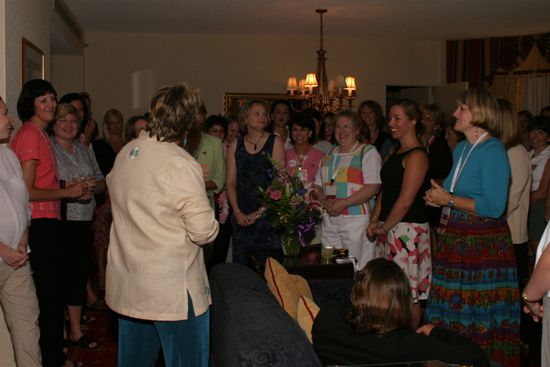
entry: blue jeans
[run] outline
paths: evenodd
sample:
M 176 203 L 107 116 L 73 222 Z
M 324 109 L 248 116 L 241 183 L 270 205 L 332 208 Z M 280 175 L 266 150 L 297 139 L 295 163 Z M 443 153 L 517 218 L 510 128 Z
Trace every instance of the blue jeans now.
M 189 366 L 194 367 L 208 367 L 209 361 L 209 311 L 199 316 L 195 316 L 190 296 L 188 299 L 189 308 L 187 320 L 175 321 L 152 321 L 135 319 L 122 316 L 119 318 L 118 367 L 145 367 L 154 366 L 161 346 L 166 366 L 175 367 Z

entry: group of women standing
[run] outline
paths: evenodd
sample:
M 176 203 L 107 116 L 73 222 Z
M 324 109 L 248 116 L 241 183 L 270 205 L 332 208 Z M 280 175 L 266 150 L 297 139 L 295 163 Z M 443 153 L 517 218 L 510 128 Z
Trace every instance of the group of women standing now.
M 442 143 L 442 131 L 437 129 L 438 111 L 429 106 L 422 108 L 407 98 L 392 105 L 389 115 L 390 134 L 382 131 L 383 118 L 381 109 L 373 100 L 361 104 L 357 114 L 342 110 L 316 126 L 314 116 L 305 112 L 292 118 L 288 130 L 288 150 L 280 136 L 270 131 L 268 109 L 262 101 L 251 101 L 242 106 L 238 123 L 243 134 L 237 137 L 238 127 L 235 122 L 209 122 L 191 152 L 202 164 L 201 175 L 191 163 L 184 163 L 203 186 L 197 185 L 202 214 L 210 223 L 207 229 L 193 221 L 200 243 L 212 242 L 219 227 L 211 223 L 213 213 L 205 208 L 204 193 L 220 216 L 225 202 L 225 216 L 232 210 L 233 261 L 239 263 L 260 262 L 280 250 L 280 238 L 263 214 L 257 189 L 270 186 L 274 174 L 271 160 L 285 163 L 289 174 L 298 174 L 315 193 L 324 207 L 321 240 L 325 246 L 346 247 L 360 268 L 379 255 L 399 265 L 408 280 L 412 299 L 411 325 L 419 326 L 422 315 L 420 301 L 427 300 L 425 319 L 430 324 L 454 330 L 476 342 L 496 361 L 511 367 L 519 364 L 519 298 L 514 250 L 510 236 L 511 214 L 524 206 L 525 189 L 530 183 L 521 179 L 531 173 L 525 167 L 526 151 L 520 147 L 512 112 L 485 90 L 469 90 L 458 96 L 455 129 L 467 138 L 456 146 L 452 159 Z M 79 323 L 88 275 L 86 256 L 93 242 L 92 219 L 96 203 L 93 195 L 105 192 L 105 177 L 115 165 L 115 158 L 124 145 L 122 114 L 114 109 L 104 115 L 105 139 L 93 141 L 93 151 L 77 141 L 82 116 L 72 104 L 57 104 L 56 92 L 48 82 L 35 80 L 25 84 L 17 105 L 22 124 L 11 145 L 21 164 L 22 179 L 28 190 L 32 210 L 31 225 L 28 234 L 31 264 L 40 310 L 40 344 L 44 366 L 63 366 L 63 307 L 67 303 L 72 326 L 67 338 L 89 348 L 92 342 L 81 332 Z M 187 162 L 190 157 L 172 151 L 172 143 L 188 147 L 187 132 L 203 123 L 202 102 L 191 87 L 184 85 L 160 90 L 152 103 L 154 124 L 125 153 L 134 161 L 143 147 Z M 119 293 L 124 283 L 117 261 L 127 257 L 127 241 L 119 236 L 109 265 L 112 276 L 108 290 L 109 304 L 130 318 L 121 321 L 122 334 L 127 337 L 139 327 L 131 317 L 143 317 L 148 310 L 136 310 L 127 301 L 136 297 Z M 164 116 L 162 108 L 171 94 L 181 94 L 193 101 L 193 108 L 185 118 L 185 127 L 172 126 L 174 136 L 162 127 L 174 116 Z M 135 217 L 135 213 L 126 213 L 122 201 L 132 193 L 123 190 L 127 177 L 121 175 L 127 162 L 120 161 L 111 181 L 117 191 L 118 228 L 113 233 L 143 229 L 126 227 L 125 217 Z M 177 299 L 184 311 L 194 312 L 202 330 L 195 335 L 203 341 L 205 323 L 199 319 L 210 299 L 190 286 L 189 299 L 200 297 L 202 303 L 195 311 L 187 299 Z M 327 154 L 313 147 L 318 141 L 313 135 L 322 128 L 325 133 L 334 134 L 334 144 Z M 109 196 L 99 199 L 96 218 L 111 221 Z M 544 145 L 532 137 L 533 150 L 531 162 L 545 153 L 549 136 L 543 137 Z M 277 104 L 278 130 L 289 113 L 285 104 Z M 440 209 L 439 221 L 432 220 L 425 204 Z M 196 259 L 189 263 L 196 277 L 205 280 Z M 430 232 L 436 225 L 438 234 L 433 253 L 430 248 Z M 512 231 L 513 242 L 526 243 L 525 236 Z M 24 255 L 7 261 L 24 267 Z M 94 240 L 106 242 L 107 234 L 96 231 Z M 537 180 L 541 186 L 548 182 L 543 172 Z M 48 138 L 45 131 L 51 121 L 53 138 Z M 211 140 L 223 133 L 227 141 Z M 165 317 L 152 311 L 156 320 Z M 196 256 L 196 249 L 184 256 Z M 227 159 L 225 178 L 223 158 Z M 330 135 L 323 140 L 331 145 Z M 63 288 L 69 278 L 71 287 Z
M 324 210 L 322 226 L 322 241 L 324 245 L 347 248 L 361 268 L 372 258 L 382 255 L 398 264 L 408 278 L 412 293 L 412 326 L 419 326 L 422 320 L 420 301 L 427 301 L 424 319 L 431 324 L 455 330 L 479 344 L 493 360 L 511 366 L 519 364 L 519 319 L 520 301 L 517 282 L 515 255 L 506 214 L 511 174 L 510 162 L 506 150 L 515 147 L 518 143 L 501 143 L 504 110 L 488 91 L 474 89 L 466 91 L 459 96 L 454 116 L 457 121 L 454 128 L 467 138 L 456 146 L 453 158 L 443 139 L 443 129 L 437 130 L 438 111 L 431 106 L 420 107 L 413 101 L 405 99 L 393 104 L 389 116 L 390 136 L 386 142 L 377 120 L 376 108 L 366 103 L 358 109 L 363 116 L 363 122 L 353 113 L 344 110 L 334 116 L 336 145 L 328 155 L 320 159 L 314 183 Z M 237 252 L 236 262 L 243 262 L 251 254 L 260 260 L 270 252 L 257 253 L 279 247 L 278 240 L 260 211 L 260 202 L 254 195 L 258 187 L 266 188 L 271 182 L 269 156 L 283 163 L 282 142 L 278 136 L 267 132 L 267 109 L 257 101 L 246 105 L 240 120 L 247 133 L 229 149 L 227 185 L 229 197 L 235 214 L 233 245 Z M 312 127 L 302 123 L 300 115 L 291 120 L 290 136 L 294 146 L 286 151 L 286 163 L 290 173 L 301 172 L 306 182 L 311 183 L 312 156 L 319 156 L 311 145 Z M 430 225 L 430 213 L 426 205 L 437 208 L 441 215 Z M 438 235 L 433 254 L 430 247 L 430 231 L 437 228 Z M 371 142 L 388 151 L 383 163 L 378 151 Z M 367 202 L 376 196 L 376 205 L 372 209 Z

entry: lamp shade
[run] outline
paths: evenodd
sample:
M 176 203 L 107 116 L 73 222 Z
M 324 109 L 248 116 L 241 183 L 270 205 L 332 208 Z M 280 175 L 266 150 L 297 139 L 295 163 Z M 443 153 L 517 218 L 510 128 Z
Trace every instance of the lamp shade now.
M 305 87 L 311 88 L 319 86 L 318 85 L 315 73 L 310 73 L 306 75 Z
M 355 79 L 354 77 L 346 77 L 345 80 L 345 89 L 348 90 L 352 90 L 350 91 L 356 90 L 356 86 Z
M 287 90 L 290 91 L 294 91 L 298 90 L 298 85 L 296 77 L 289 77 L 288 79 L 287 86 Z

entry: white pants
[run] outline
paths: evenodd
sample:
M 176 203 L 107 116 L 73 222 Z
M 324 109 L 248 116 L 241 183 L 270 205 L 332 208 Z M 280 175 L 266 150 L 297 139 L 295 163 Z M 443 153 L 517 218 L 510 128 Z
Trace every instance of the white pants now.
M 365 230 L 369 222 L 369 215 L 359 216 L 343 216 L 331 217 L 327 214 L 323 214 L 322 219 L 322 232 L 321 241 L 324 246 L 331 246 L 334 248 L 345 248 L 349 250 L 349 256 L 355 257 L 358 262 L 358 269 L 362 269 L 367 262 L 375 258 L 375 244 L 366 238 Z

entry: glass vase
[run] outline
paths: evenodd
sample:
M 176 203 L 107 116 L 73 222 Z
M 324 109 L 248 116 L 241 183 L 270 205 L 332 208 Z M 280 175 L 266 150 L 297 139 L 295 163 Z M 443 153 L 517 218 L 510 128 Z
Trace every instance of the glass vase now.
M 283 252 L 286 257 L 298 257 L 300 253 L 301 248 L 301 244 L 298 237 L 297 233 L 291 233 L 287 234 L 284 234 L 282 238 L 282 248 Z

